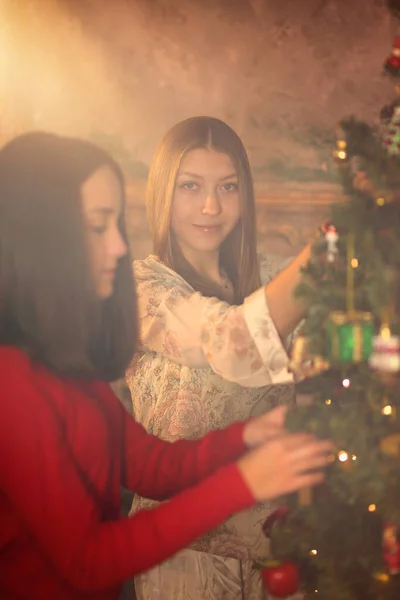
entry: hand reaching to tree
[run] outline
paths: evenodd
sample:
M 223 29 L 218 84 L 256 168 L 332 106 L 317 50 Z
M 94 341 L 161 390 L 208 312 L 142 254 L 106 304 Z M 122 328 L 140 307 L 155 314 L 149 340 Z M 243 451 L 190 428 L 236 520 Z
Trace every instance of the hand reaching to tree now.
M 250 452 L 238 461 L 238 466 L 243 478 L 252 494 L 257 501 L 264 501 L 274 499 L 278 497 L 298 490 L 302 488 L 316 485 L 322 482 L 324 478 L 323 470 L 331 461 L 333 450 L 333 445 L 330 441 L 320 440 L 308 434 L 283 432 L 277 434 L 255 450 Z
M 284 433 L 284 425 L 287 408 L 286 406 L 281 405 L 260 416 L 252 418 L 245 427 L 243 435 L 245 445 L 250 449 L 255 448 L 280 433 Z

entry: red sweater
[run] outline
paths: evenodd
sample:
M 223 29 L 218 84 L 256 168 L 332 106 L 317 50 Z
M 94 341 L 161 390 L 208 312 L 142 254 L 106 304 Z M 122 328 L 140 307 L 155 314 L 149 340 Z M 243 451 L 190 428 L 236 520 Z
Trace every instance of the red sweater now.
M 0 346 L 0 600 L 80 600 L 85 598 L 108 600 L 117 598 L 122 581 L 161 562 L 224 520 L 231 514 L 252 505 L 254 501 L 233 461 L 243 453 L 243 424 L 236 424 L 223 431 L 215 431 L 198 441 L 166 442 L 147 434 L 129 415 L 105 383 L 59 379 L 43 366 L 33 364 L 25 354 L 14 348 Z M 159 500 L 172 499 L 149 511 L 141 511 L 129 518 L 120 517 L 120 486 L 136 491 L 141 496 Z

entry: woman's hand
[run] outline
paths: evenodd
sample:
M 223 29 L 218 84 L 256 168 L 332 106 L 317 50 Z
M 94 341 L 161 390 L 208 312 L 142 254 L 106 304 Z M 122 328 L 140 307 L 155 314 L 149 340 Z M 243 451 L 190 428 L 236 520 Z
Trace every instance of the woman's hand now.
M 285 416 L 287 411 L 287 407 L 281 405 L 258 417 L 255 417 L 248 421 L 243 432 L 243 440 L 245 445 L 250 449 L 255 448 L 270 439 L 274 436 L 284 431 Z
M 324 478 L 323 469 L 331 462 L 332 454 L 334 450 L 333 445 L 330 441 L 320 440 L 311 435 L 300 433 L 280 433 L 255 450 L 249 453 L 239 460 L 237 464 L 242 476 L 254 498 L 260 502 L 274 499 L 302 488 L 316 485 L 322 482 Z

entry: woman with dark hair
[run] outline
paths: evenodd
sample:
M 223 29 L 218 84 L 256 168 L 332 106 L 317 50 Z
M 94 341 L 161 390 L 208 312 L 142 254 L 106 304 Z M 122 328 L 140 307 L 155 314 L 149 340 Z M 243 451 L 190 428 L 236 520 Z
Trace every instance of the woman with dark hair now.
M 198 441 L 164 442 L 148 434 L 129 415 L 109 388 L 109 381 L 120 378 L 133 357 L 137 334 L 136 302 L 124 225 L 124 186 L 120 169 L 106 153 L 87 142 L 34 132 L 15 139 L 0 150 L 0 376 L 2 388 L 0 406 L 0 597 L 5 600 L 43 600 L 116 599 L 122 582 L 164 560 L 231 515 L 255 503 L 320 481 L 331 445 L 308 436 L 284 433 L 280 411 L 211 434 Z M 120 517 L 120 486 L 157 500 L 173 499 L 150 511 L 142 511 L 130 518 Z
M 194 117 L 181 122 L 170 129 L 158 145 L 150 169 L 147 192 L 147 210 L 153 238 L 154 253 L 144 260 L 135 263 L 141 333 L 140 349 L 125 376 L 132 396 L 134 417 L 150 432 L 168 441 L 200 437 L 208 432 L 265 412 L 278 404 L 289 404 L 294 401 L 293 379 L 287 368 L 288 360 L 283 340 L 291 333 L 302 317 L 302 308 L 292 295 L 300 277 L 300 270 L 310 256 L 309 246 L 285 269 L 276 257 L 257 255 L 256 219 L 252 175 L 246 151 L 240 138 L 226 123 L 212 117 Z M 135 579 L 136 594 L 140 600 L 173 597 L 177 600 L 210 598 L 261 599 L 264 595 L 261 578 L 253 566 L 255 560 L 268 556 L 269 543 L 262 532 L 262 523 L 275 507 L 270 503 L 236 515 L 169 561 Z M 154 501 L 135 495 L 133 510 L 155 507 Z

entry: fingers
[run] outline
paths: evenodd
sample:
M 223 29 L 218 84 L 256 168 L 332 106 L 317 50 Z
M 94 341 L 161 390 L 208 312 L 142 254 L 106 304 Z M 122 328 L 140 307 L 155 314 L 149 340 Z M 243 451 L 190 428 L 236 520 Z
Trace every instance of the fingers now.
M 276 425 L 280 427 L 283 427 L 287 411 L 287 407 L 283 405 L 279 405 L 270 411 L 265 415 L 265 418 L 268 423 L 272 425 Z
M 325 476 L 324 472 L 319 471 L 319 472 L 300 475 L 293 479 L 287 489 L 285 493 L 291 493 L 307 487 L 313 487 L 320 484 L 324 481 Z
M 333 444 L 328 440 L 319 440 L 314 438 L 307 441 L 306 440 L 300 445 L 293 447 L 294 455 L 296 459 L 301 460 L 316 454 L 323 454 L 327 456 L 331 455 L 334 450 Z
M 277 438 L 282 444 L 285 450 L 294 450 L 297 448 L 303 448 L 305 444 L 315 441 L 317 439 L 312 434 L 304 433 L 293 433 L 285 431 L 282 435 Z
M 330 462 L 329 453 L 321 453 L 317 454 L 313 454 L 305 457 L 301 460 L 297 460 L 295 464 L 295 468 L 298 473 L 311 470 L 325 468 Z
M 304 457 L 317 453 L 321 453 L 332 454 L 334 447 L 333 443 L 329 440 L 322 440 L 310 434 L 304 433 L 284 433 L 276 439 L 280 439 L 285 450 L 292 451 L 294 455 L 300 459 Z

